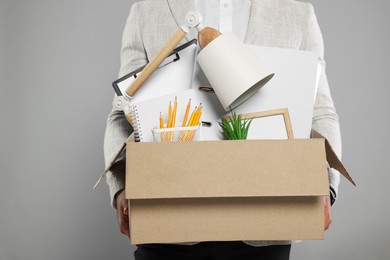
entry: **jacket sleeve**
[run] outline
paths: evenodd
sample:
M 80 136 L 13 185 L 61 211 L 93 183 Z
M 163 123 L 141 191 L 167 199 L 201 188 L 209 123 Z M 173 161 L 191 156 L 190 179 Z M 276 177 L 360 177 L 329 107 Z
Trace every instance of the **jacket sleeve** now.
M 325 70 L 324 49 L 323 39 L 312 4 L 307 3 L 309 12 L 309 16 L 306 33 L 303 39 L 301 48 L 318 53 L 320 57 L 320 62 L 322 67 L 314 108 L 313 115 L 312 128 L 320 133 L 328 139 L 332 147 L 341 160 L 341 141 L 339 119 L 331 95 Z M 336 169 L 328 168 L 330 188 L 336 198 L 337 195 L 340 179 L 340 174 Z
M 121 64 L 120 68 L 119 77 L 120 77 L 138 68 L 147 63 L 146 56 L 139 31 L 138 20 L 140 13 L 141 3 L 137 2 L 132 5 L 123 33 L 122 40 L 122 45 L 120 55 Z M 132 132 L 132 128 L 121 111 L 117 111 L 114 106 L 109 114 L 107 120 L 104 141 L 104 154 L 106 167 L 109 165 L 112 159 L 119 150 L 121 146 Z M 111 204 L 116 209 L 115 200 L 115 195 L 125 187 L 125 156 L 123 153 L 107 174 L 106 181 L 109 187 Z

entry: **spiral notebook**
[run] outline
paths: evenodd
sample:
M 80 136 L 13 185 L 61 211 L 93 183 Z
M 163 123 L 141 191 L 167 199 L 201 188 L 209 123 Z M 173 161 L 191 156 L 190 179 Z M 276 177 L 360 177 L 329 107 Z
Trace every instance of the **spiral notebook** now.
M 131 123 L 133 127 L 135 140 L 137 142 L 154 142 L 152 131 L 153 128 L 159 126 L 159 117 L 161 112 L 164 118 L 167 118 L 168 108 L 170 102 L 174 102 L 175 98 L 177 98 L 177 104 L 176 125 L 182 122 L 187 104 L 190 98 L 191 100 L 191 109 L 200 104 L 199 97 L 194 89 L 190 89 L 184 90 L 175 93 L 162 96 L 138 102 L 133 103 L 130 107 L 130 111 Z

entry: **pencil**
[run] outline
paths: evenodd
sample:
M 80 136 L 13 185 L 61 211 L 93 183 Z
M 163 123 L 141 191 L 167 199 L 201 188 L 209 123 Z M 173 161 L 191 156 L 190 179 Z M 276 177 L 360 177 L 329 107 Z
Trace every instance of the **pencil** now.
M 160 113 L 160 128 L 164 128 L 164 122 L 161 111 Z
M 169 103 L 168 112 L 167 127 L 168 128 L 172 127 L 171 126 L 172 109 L 171 103 L 171 102 Z
M 187 105 L 184 117 L 182 123 L 181 127 L 185 127 L 187 122 L 188 117 L 191 104 L 191 98 L 190 98 L 187 104 Z M 180 132 L 179 141 L 183 141 L 184 135 L 185 137 L 185 132 L 183 131 Z
M 199 122 L 202 112 L 202 103 L 201 103 L 198 108 L 195 114 L 194 119 L 192 123 L 192 126 L 196 126 L 200 123 Z M 189 134 L 187 136 L 187 141 L 192 141 L 194 137 L 197 130 L 190 130 Z
M 190 98 L 187 105 L 184 117 L 182 124 L 182 127 L 185 127 L 186 125 L 187 120 L 191 104 L 191 98 Z
M 193 113 L 192 111 L 191 116 L 187 125 L 187 127 L 192 126 L 195 116 L 197 109 L 197 107 L 195 107 Z M 189 139 L 189 135 L 191 131 L 190 130 L 186 130 L 184 136 L 183 141 L 188 141 Z
M 197 110 L 197 107 L 195 107 L 193 112 L 192 113 L 189 121 L 187 125 L 188 126 L 192 126 L 192 125 L 194 118 L 195 115 Z
M 171 123 L 172 121 L 172 127 L 175 127 L 176 122 L 177 106 L 177 97 L 175 97 L 173 111 L 172 118 Z
M 193 126 L 195 126 L 199 124 L 199 122 L 202 112 L 202 104 L 201 102 L 198 108 L 194 119 Z
M 163 129 L 164 127 L 164 120 L 162 116 L 162 114 L 160 111 L 160 129 Z M 162 132 L 160 136 L 161 140 L 161 142 L 165 142 L 165 133 Z

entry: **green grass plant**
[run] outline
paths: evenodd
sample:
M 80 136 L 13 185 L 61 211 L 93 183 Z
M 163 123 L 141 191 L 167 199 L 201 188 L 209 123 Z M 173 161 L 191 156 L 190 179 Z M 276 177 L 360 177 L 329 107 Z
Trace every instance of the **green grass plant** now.
M 226 117 L 222 118 L 221 122 L 218 122 L 221 128 L 222 128 L 222 132 L 226 140 L 246 140 L 247 138 L 249 128 L 252 121 L 252 117 L 251 119 L 242 119 L 241 115 L 237 115 L 236 112 L 232 112 L 232 114 L 230 117 Z

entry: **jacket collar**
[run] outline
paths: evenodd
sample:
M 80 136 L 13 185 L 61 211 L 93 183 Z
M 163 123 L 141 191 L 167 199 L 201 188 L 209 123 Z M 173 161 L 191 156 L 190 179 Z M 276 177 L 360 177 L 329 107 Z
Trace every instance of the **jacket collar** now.
M 274 22 L 278 8 L 278 0 L 252 0 L 251 4 L 251 8 L 245 40 L 245 43 L 251 44 L 255 44 L 259 39 L 263 35 L 272 35 L 272 26 Z M 187 12 L 195 10 L 195 6 L 193 1 L 183 0 L 166 0 L 168 5 L 175 20 L 178 26 L 184 25 L 184 19 Z M 197 38 L 197 34 L 196 30 L 190 30 L 190 33 L 186 35 L 186 39 L 190 40 L 194 38 Z

